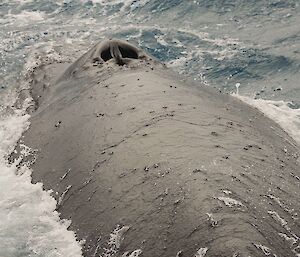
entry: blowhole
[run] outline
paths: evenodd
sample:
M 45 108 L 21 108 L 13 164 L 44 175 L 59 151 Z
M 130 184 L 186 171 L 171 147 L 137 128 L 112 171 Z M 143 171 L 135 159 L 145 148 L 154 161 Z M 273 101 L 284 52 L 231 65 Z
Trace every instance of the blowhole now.
M 135 49 L 134 49 L 130 47 L 126 47 L 128 46 L 123 47 L 119 46 L 119 49 L 121 53 L 122 57 L 123 58 L 138 59 L 138 54 Z
M 108 48 L 101 52 L 101 58 L 106 62 L 111 59 L 112 59 L 112 56 L 110 52 L 110 48 L 108 46 Z
M 137 51 L 135 48 L 125 45 L 117 45 L 116 47 L 117 51 L 113 50 L 115 49 L 112 45 L 101 51 L 101 54 L 100 55 L 102 60 L 106 62 L 110 60 L 111 59 L 115 58 L 118 62 L 125 58 L 128 59 L 139 59 L 139 56 Z

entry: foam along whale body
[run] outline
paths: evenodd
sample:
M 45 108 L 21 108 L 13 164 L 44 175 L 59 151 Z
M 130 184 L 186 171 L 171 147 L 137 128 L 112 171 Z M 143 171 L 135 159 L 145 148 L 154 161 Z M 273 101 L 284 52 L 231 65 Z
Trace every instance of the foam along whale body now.
M 57 80 L 52 79 L 62 70 L 60 64 L 53 64 L 34 71 L 31 92 L 37 106 L 31 117 L 31 126 L 22 139 L 22 143 L 31 148 L 33 157 L 28 156 L 23 160 L 31 163 L 33 182 L 42 182 L 45 189 L 52 189 L 58 202 L 58 210 L 62 217 L 72 221 L 70 229 L 76 231 L 79 239 L 84 239 L 84 256 L 120 256 L 169 257 L 174 256 L 295 256 L 300 252 L 299 240 L 300 232 L 299 210 L 300 174 L 297 145 L 280 127 L 257 110 L 228 95 L 222 94 L 213 89 L 180 77 L 139 49 L 126 42 L 115 40 L 109 40 L 97 45 L 70 66 Z

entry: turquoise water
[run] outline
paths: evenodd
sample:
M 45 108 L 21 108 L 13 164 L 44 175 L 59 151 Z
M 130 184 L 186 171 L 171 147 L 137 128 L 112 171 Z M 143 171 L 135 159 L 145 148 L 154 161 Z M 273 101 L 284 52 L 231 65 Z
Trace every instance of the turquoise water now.
M 50 46 L 65 58 L 73 58 L 75 50 L 85 51 L 92 44 L 104 38 L 111 37 L 126 39 L 138 45 L 174 69 L 219 88 L 227 92 L 235 89 L 235 84 L 240 82 L 240 93 L 275 100 L 293 101 L 293 107 L 298 109 L 300 102 L 300 88 L 298 83 L 300 64 L 300 36 L 299 32 L 300 16 L 300 4 L 298 0 L 276 1 L 267 0 L 255 1 L 237 0 L 223 1 L 219 0 L 207 1 L 196 1 L 120 0 L 108 1 L 104 0 L 84 1 L 5 1 L 0 4 L 1 44 L 0 53 L 1 67 L 1 77 L 5 79 L 1 84 L 2 88 L 10 87 L 15 84 L 15 80 L 24 69 L 23 65 L 27 61 L 29 54 L 43 47 Z
M 13 107 L 17 91 L 28 86 L 27 76 L 31 70 L 48 59 L 59 61 L 73 61 L 97 42 L 103 39 L 113 37 L 127 40 L 139 46 L 173 69 L 206 85 L 217 88 L 225 93 L 236 93 L 237 89 L 241 96 L 247 96 L 247 102 L 252 103 L 278 122 L 299 142 L 300 120 L 300 4 L 299 0 L 191 0 L 122 0 L 66 1 L 0 0 L 0 158 L 0 189 L 4 188 L 8 194 L 0 193 L 0 243 L 0 257 L 21 256 L 80 256 L 80 246 L 75 240 L 74 233 L 66 231 L 67 223 L 59 220 L 58 214 L 54 212 L 55 204 L 49 194 L 42 191 L 41 185 L 30 185 L 30 170 L 26 170 L 22 176 L 17 176 L 15 167 L 6 165 L 5 157 L 11 150 L 26 126 L 28 118 L 22 111 L 18 111 Z M 57 234 L 64 235 L 56 241 Z

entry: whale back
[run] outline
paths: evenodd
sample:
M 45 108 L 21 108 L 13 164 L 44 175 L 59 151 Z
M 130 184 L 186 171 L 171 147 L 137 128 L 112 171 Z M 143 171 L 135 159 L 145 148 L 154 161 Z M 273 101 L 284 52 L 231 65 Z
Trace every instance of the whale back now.
M 67 69 L 65 73 L 42 92 L 42 98 L 31 118 L 31 128 L 24 134 L 23 143 L 32 149 L 32 159 L 26 157 L 25 161 L 29 161 L 33 171 L 32 177 L 34 182 L 43 182 L 45 189 L 52 189 L 62 218 L 71 219 L 71 229 L 77 232 L 78 237 L 85 240 L 84 251 L 86 256 L 138 256 L 142 251 L 142 256 L 219 256 L 293 256 L 297 250 L 299 226 L 297 214 L 300 205 L 298 197 L 300 182 L 298 151 L 296 144 L 280 127 L 257 110 L 232 97 L 173 73 L 137 48 L 120 41 L 108 41 L 96 46 Z M 32 91 L 39 90 L 41 83 L 37 80 Z M 131 54 L 121 51 L 123 45 Z M 290 244 L 291 239 L 297 243 Z

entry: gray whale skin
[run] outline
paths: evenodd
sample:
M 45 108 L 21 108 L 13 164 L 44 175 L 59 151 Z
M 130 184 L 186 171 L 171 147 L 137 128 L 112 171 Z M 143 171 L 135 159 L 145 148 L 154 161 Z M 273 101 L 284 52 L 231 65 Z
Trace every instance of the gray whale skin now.
M 298 146 L 280 127 L 257 110 L 228 95 L 176 74 L 135 46 L 121 40 L 108 40 L 95 46 L 63 72 L 65 64 L 53 63 L 36 70 L 32 76 L 31 94 L 35 102 L 35 109 L 31 114 L 31 125 L 22 137 L 22 143 L 32 148 L 32 155 L 25 157 L 23 162 L 29 162 L 33 170 L 32 182 L 42 182 L 45 189 L 52 189 L 58 202 L 57 208 L 62 218 L 72 220 L 70 229 L 75 231 L 79 240 L 85 240 L 83 251 L 84 256 L 140 256 L 144 257 L 237 256 L 295 256 L 300 253 L 299 240 L 300 232 L 299 211 L 300 175 Z

